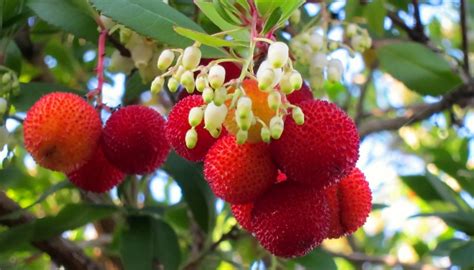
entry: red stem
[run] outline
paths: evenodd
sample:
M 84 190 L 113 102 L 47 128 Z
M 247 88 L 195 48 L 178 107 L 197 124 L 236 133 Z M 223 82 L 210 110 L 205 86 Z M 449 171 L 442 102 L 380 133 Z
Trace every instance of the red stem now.
M 92 99 L 92 98 L 96 97 L 97 107 L 99 110 L 102 109 L 102 90 L 105 79 L 104 78 L 104 67 L 105 47 L 107 39 L 108 32 L 100 19 L 96 19 L 97 23 L 101 29 L 100 31 L 98 43 L 98 57 L 96 69 L 97 79 L 98 81 L 97 88 L 91 91 L 87 95 L 88 99 Z

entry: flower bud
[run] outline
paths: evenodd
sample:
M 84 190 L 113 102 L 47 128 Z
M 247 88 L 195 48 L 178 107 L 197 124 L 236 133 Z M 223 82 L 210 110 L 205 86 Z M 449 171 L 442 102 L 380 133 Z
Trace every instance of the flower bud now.
M 208 88 L 208 81 L 206 77 L 206 76 L 201 74 L 201 75 L 198 76 L 196 80 L 196 88 L 199 92 L 203 92 L 203 91 L 207 86 Z
M 294 10 L 289 19 L 291 24 L 298 24 L 300 22 L 301 18 L 301 11 L 299 9 L 295 9 L 297 10 Z
M 5 126 L 0 126 L 0 150 L 2 150 L 4 146 L 8 143 L 9 135 L 9 133 Z
M 210 130 L 208 131 L 213 138 L 217 139 L 220 135 L 222 131 L 222 128 L 217 128 L 219 129 Z
M 326 54 L 325 54 L 321 52 L 314 54 L 311 60 L 311 67 L 312 69 L 323 70 L 325 67 L 327 63 L 327 59 Z
M 188 70 L 186 70 L 182 75 L 180 81 L 181 84 L 185 87 L 187 92 L 191 94 L 194 90 L 194 75 L 192 71 Z
M 171 77 L 170 79 L 169 77 L 168 83 L 167 85 L 170 92 L 172 93 L 176 92 L 179 86 L 179 84 L 178 80 L 173 77 Z
M 123 44 L 125 44 L 129 42 L 132 36 L 133 32 L 133 31 L 125 27 L 121 27 L 120 29 L 119 36 L 120 42 Z
M 252 112 L 251 112 L 246 116 L 248 117 L 238 117 L 238 113 L 236 110 L 235 115 L 235 120 L 238 126 L 241 130 L 249 130 L 252 124 L 252 121 L 254 117 Z
M 174 60 L 175 56 L 172 50 L 167 49 L 163 51 L 162 52 L 158 59 L 157 66 L 160 70 L 164 71 L 170 67 Z
M 252 101 L 249 97 L 243 96 L 244 97 L 240 97 L 237 103 L 237 107 L 236 112 L 237 113 L 236 118 L 245 118 L 249 116 L 249 115 L 252 111 Z
M 152 81 L 151 86 L 151 93 L 154 94 L 158 94 L 162 89 L 165 81 L 164 77 L 160 76 L 158 76 Z
M 323 88 L 324 84 L 324 75 L 322 72 L 318 74 L 313 74 L 310 80 L 310 84 L 312 89 L 314 90 L 318 90 Z
M 257 72 L 257 76 L 258 84 L 259 89 L 265 92 L 269 91 L 271 89 L 275 76 L 274 71 L 271 69 L 268 68 L 264 70 Z
M 277 91 L 273 91 L 268 95 L 267 100 L 268 105 L 271 109 L 276 110 L 280 107 L 281 103 L 281 94 Z
M 333 51 L 339 48 L 339 43 L 335 41 L 330 41 L 329 44 L 329 50 Z
M 311 38 L 311 36 L 307 33 L 303 33 L 300 37 L 302 42 L 305 43 L 309 43 L 309 42 Z
M 301 88 L 303 84 L 303 80 L 301 74 L 297 71 L 295 70 L 291 73 L 290 78 L 290 83 L 293 89 L 297 90 Z
M 227 89 L 224 87 L 220 87 L 214 91 L 214 103 L 218 106 L 223 105 L 227 98 Z
M 276 68 L 280 68 L 284 66 L 287 62 L 289 57 L 289 49 L 287 45 L 283 42 L 273 42 L 269 47 L 267 57 L 271 67 Z
M 343 71 L 343 65 L 341 61 L 337 59 L 331 59 L 328 64 L 327 76 L 330 81 L 336 82 L 341 80 Z
M 179 81 L 181 78 L 182 74 L 186 71 L 183 66 L 180 65 L 174 73 L 173 76 L 175 79 Z
M 281 136 L 283 132 L 284 127 L 284 123 L 282 118 L 278 116 L 275 116 L 271 118 L 270 123 L 270 129 L 271 137 L 274 139 L 279 139 Z
M 283 75 L 279 85 L 280 86 L 280 90 L 285 94 L 291 94 L 295 89 L 292 85 L 290 80 L 291 74 L 290 72 L 285 72 Z
M 280 81 L 282 76 L 283 72 L 281 68 L 276 69 L 272 68 L 269 62 L 270 61 L 264 60 L 260 65 L 256 75 L 258 80 L 259 77 L 264 76 L 262 73 L 269 69 L 273 71 L 274 78 L 273 81 L 268 89 L 275 87 Z M 259 89 L 261 90 L 265 92 L 265 89 Z
M 185 49 L 183 54 L 182 63 L 183 67 L 188 70 L 192 70 L 198 66 L 201 59 L 201 52 L 199 48 L 194 46 L 190 46 Z
M 212 88 L 208 87 L 206 87 L 203 91 L 202 95 L 203 99 L 203 100 L 206 104 L 212 102 L 214 98 L 214 92 Z
M 292 110 L 292 117 L 295 122 L 297 125 L 301 125 L 304 124 L 304 114 L 301 108 L 299 107 L 294 107 Z
M 352 23 L 348 25 L 346 29 L 346 36 L 350 38 L 356 35 L 357 33 L 358 26 L 356 24 L 352 24 Z
M 266 127 L 262 127 L 261 130 L 260 135 L 262 139 L 262 141 L 267 142 L 265 143 L 269 143 L 271 138 L 270 134 L 270 130 Z
M 216 130 L 220 130 L 223 123 L 226 117 L 228 110 L 226 105 L 224 104 L 217 106 L 214 102 L 210 102 L 207 106 L 204 113 L 204 121 L 205 125 L 204 128 L 211 132 L 212 131 Z
M 189 149 L 191 149 L 195 148 L 196 145 L 198 140 L 198 135 L 195 129 L 193 128 L 192 128 L 188 130 L 185 135 L 185 139 L 186 147 Z
M 199 125 L 202 121 L 203 120 L 204 112 L 202 108 L 200 107 L 193 107 L 190 111 L 188 117 L 188 122 L 190 126 L 195 127 Z
M 130 48 L 131 56 L 137 68 L 143 68 L 147 67 L 150 61 L 153 56 L 153 50 L 152 46 L 149 45 L 142 42 Z
M 118 50 L 115 50 L 112 54 L 110 64 L 108 68 L 109 71 L 114 73 L 118 72 L 122 72 L 126 74 L 129 75 L 135 66 L 133 61 L 130 57 L 126 57 L 122 56 Z
M 240 145 L 245 143 L 248 137 L 248 131 L 246 130 L 239 130 L 236 135 L 236 140 L 237 144 L 241 144 Z
M 323 36 L 318 33 L 313 33 L 310 37 L 309 42 L 308 42 L 310 46 L 314 51 L 318 51 L 322 49 L 324 44 L 324 40 Z
M 3 115 L 7 110 L 8 103 L 6 99 L 2 98 L 0 98 L 0 115 Z
M 220 87 L 224 84 L 226 72 L 224 68 L 220 65 L 215 65 L 211 67 L 208 74 L 208 79 L 210 84 L 212 88 L 216 89 Z
M 10 82 L 12 78 L 11 74 L 9 73 L 5 73 L 4 75 L 3 73 L 1 80 L 2 84 L 6 84 Z

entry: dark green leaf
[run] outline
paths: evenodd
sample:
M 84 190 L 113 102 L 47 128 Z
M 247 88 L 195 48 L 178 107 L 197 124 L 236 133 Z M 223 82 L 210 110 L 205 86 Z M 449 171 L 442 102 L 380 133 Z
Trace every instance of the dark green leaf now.
M 266 33 L 270 31 L 278 22 L 281 17 L 282 13 L 281 8 L 276 8 L 269 17 L 266 21 L 263 29 L 263 33 Z
M 292 1 L 278 0 L 271 1 L 265 0 L 256 0 L 254 1 L 258 11 L 262 17 L 267 17 L 271 15 L 274 10 L 291 2 Z
M 382 68 L 394 77 L 402 82 L 410 89 L 423 95 L 430 95 L 435 96 L 443 94 L 452 90 L 458 86 L 462 82 L 458 75 L 452 71 L 448 62 L 444 59 L 424 46 L 413 42 L 405 42 L 401 43 L 397 43 L 384 46 L 378 49 L 378 55 Z
M 337 267 L 332 256 L 330 255 L 322 249 L 321 248 L 317 248 L 306 256 L 296 259 L 295 258 L 295 262 L 309 269 L 318 269 L 333 270 L 337 270 Z
M 204 0 L 196 0 L 195 3 L 206 16 L 217 26 L 223 31 L 227 31 L 232 30 L 240 25 L 230 23 L 227 21 L 220 15 L 215 6 L 212 2 L 208 2 Z M 228 34 L 232 37 L 237 40 L 244 41 L 249 40 L 249 33 L 246 29 L 242 29 L 242 30 Z
M 162 265 L 163 269 L 177 269 L 180 263 L 181 257 L 177 236 L 172 228 L 168 224 L 161 220 L 150 216 L 129 216 L 127 219 L 128 228 L 123 233 L 121 239 L 121 252 L 125 269 L 154 269 L 158 265 Z
M 413 175 L 411 176 L 402 176 L 400 177 L 402 181 L 422 199 L 428 202 L 435 201 L 443 201 L 443 199 L 433 187 L 427 179 L 426 176 L 420 175 Z
M 206 232 L 210 232 L 215 217 L 214 197 L 202 175 L 202 169 L 178 156 L 176 153 L 172 152 L 169 156 L 164 166 L 164 170 L 173 177 L 182 190 L 183 196 L 192 212 L 194 217 L 201 228 Z
M 460 239 L 456 238 L 452 238 L 447 240 L 441 241 L 439 242 L 436 247 L 431 253 L 436 256 L 448 256 L 452 250 L 458 247 L 463 245 L 467 241 Z
M 125 87 L 125 93 L 123 99 L 125 104 L 131 104 L 135 102 L 143 92 L 149 89 L 150 89 L 150 85 L 148 85 L 144 84 L 139 73 L 140 72 L 135 72 L 131 75 L 127 77 Z
M 0 245 L 3 251 L 11 250 L 26 242 L 38 241 L 45 240 L 49 238 L 60 234 L 65 231 L 74 229 L 85 225 L 93 221 L 107 217 L 117 211 L 117 209 L 113 207 L 84 204 L 69 204 L 64 207 L 57 215 L 34 220 L 34 221 L 12 228 L 0 234 Z
M 474 267 L 474 241 L 470 241 L 452 250 L 450 256 L 452 263 L 461 267 Z
M 437 213 L 424 213 L 418 214 L 412 217 L 417 217 L 436 216 L 440 218 L 444 221 L 450 226 L 469 235 L 474 236 L 474 213 L 470 212 L 471 213 L 459 212 L 439 212 Z
M 179 26 L 194 30 L 203 32 L 202 28 L 183 14 L 161 1 L 149 0 L 116 0 L 112 1 L 108 0 L 91 0 L 92 4 L 105 15 L 141 34 L 163 43 L 178 47 L 185 47 L 191 45 L 193 41 L 177 34 L 173 29 L 174 26 Z M 214 48 L 207 48 L 203 47 L 203 54 L 207 57 L 216 57 L 226 55 L 223 52 Z
M 18 111 L 26 111 L 39 99 L 44 95 L 53 92 L 57 91 L 75 93 L 73 94 L 83 95 L 87 92 L 77 90 L 60 85 L 45 83 L 41 83 L 31 82 L 33 83 L 20 84 L 20 91 L 19 95 L 12 98 L 12 103 Z
M 209 35 L 205 33 L 199 32 L 184 28 L 180 27 L 175 27 L 174 30 L 179 34 L 190 39 L 197 41 L 205 45 L 207 45 L 213 47 L 226 47 L 245 46 L 246 44 L 238 42 L 239 41 L 231 41 L 227 40 L 214 36 Z
M 21 70 L 22 62 L 22 56 L 21 52 L 16 43 L 12 40 L 8 40 L 8 41 L 4 39 L 0 41 L 0 44 L 3 44 L 3 42 L 7 42 L 7 45 L 5 53 L 5 66 L 6 66 L 14 71 L 18 74 L 20 74 Z
M 73 1 L 55 0 L 28 0 L 27 3 L 28 7 L 32 9 L 40 18 L 49 23 L 75 35 L 79 37 L 87 39 L 94 42 L 98 37 L 97 25 L 91 15 L 91 11 L 85 8 L 84 4 L 77 0 Z
M 369 3 L 365 9 L 365 17 L 367 18 L 370 31 L 371 30 L 379 36 L 383 36 L 384 30 L 384 22 L 386 14 L 385 4 L 385 0 L 374 0 L 370 4 Z

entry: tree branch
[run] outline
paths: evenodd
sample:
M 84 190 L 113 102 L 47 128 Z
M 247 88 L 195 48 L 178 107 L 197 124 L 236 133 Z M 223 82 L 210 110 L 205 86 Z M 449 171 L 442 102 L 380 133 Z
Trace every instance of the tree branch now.
M 396 130 L 404 126 L 419 122 L 428 118 L 433 115 L 451 107 L 452 105 L 457 104 L 464 107 L 470 105 L 470 103 L 474 97 L 474 80 L 472 80 L 457 89 L 443 96 L 440 101 L 433 103 L 423 103 L 412 107 L 406 111 L 404 116 L 402 116 L 390 119 L 375 119 L 364 122 L 359 125 L 359 132 L 361 139 L 372 133 L 387 130 Z
M 466 73 L 470 76 L 469 57 L 469 43 L 467 33 L 468 33 L 467 24 L 467 18 L 466 9 L 467 9 L 465 0 L 461 0 L 460 3 L 460 19 L 462 38 L 462 49 L 464 57 L 464 69 Z
M 44 241 L 33 242 L 32 245 L 48 254 L 55 263 L 59 266 L 63 266 L 68 269 L 78 270 L 87 269 L 95 270 L 96 269 L 101 269 L 101 267 L 84 254 L 84 252 L 77 246 L 73 243 L 61 237 L 57 236 Z M 13 213 L 21 209 L 21 207 L 8 197 L 4 192 L 0 191 L 0 217 Z M 18 217 L 10 219 L 0 220 L 0 224 L 5 226 L 12 227 L 31 222 L 36 218 L 32 215 L 27 213 L 23 213 Z

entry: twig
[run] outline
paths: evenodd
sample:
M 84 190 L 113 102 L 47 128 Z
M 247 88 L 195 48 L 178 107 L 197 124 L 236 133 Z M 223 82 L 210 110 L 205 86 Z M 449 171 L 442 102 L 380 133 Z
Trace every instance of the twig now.
M 468 76 L 470 76 L 469 55 L 469 43 L 467 33 L 468 33 L 467 20 L 467 16 L 466 12 L 467 6 L 465 0 L 461 0 L 460 3 L 460 21 L 461 25 L 462 41 L 462 47 L 464 58 L 464 69 Z
M 416 263 L 413 264 L 400 262 L 396 257 L 390 256 L 370 256 L 363 253 L 356 252 L 349 254 L 342 253 L 325 250 L 327 252 L 331 255 L 337 257 L 343 258 L 352 262 L 359 263 L 368 263 L 384 265 L 390 267 L 400 266 L 404 269 L 415 270 L 427 270 L 444 269 L 448 268 L 440 268 L 429 265 L 428 264 Z
M 415 24 L 413 30 L 419 33 L 424 33 L 424 28 L 421 19 L 420 13 L 418 0 L 414 0 L 412 1 L 414 8 L 414 14 Z
M 356 108 L 355 122 L 358 123 L 360 122 L 364 115 L 364 103 L 367 91 L 370 84 L 372 80 L 373 74 L 373 69 L 370 69 L 365 82 L 360 88 L 360 94 Z
M 239 237 L 240 233 L 240 232 L 237 225 L 234 225 L 228 232 L 224 234 L 215 242 L 211 244 L 211 245 L 195 258 L 193 259 L 184 266 L 183 269 L 188 270 L 196 269 L 197 267 L 204 258 L 210 253 L 216 250 L 222 242 L 233 239 L 237 239 Z
M 67 269 L 100 269 L 100 266 L 93 261 L 88 257 L 84 253 L 80 248 L 73 243 L 59 236 L 57 237 L 53 237 L 47 240 L 34 242 L 32 244 L 37 248 L 48 254 L 55 263 L 59 266 L 63 266 Z M 20 210 L 20 206 L 8 197 L 4 192 L 0 191 L 0 216 L 4 216 Z M 0 220 L 0 224 L 10 227 L 17 226 L 31 222 L 36 218 L 32 214 L 24 213 L 17 217 L 12 219 Z
M 454 104 L 458 104 L 462 106 L 469 106 L 474 96 L 474 80 L 471 80 L 470 82 L 461 86 L 457 89 L 443 96 L 440 101 L 433 103 L 425 103 L 412 107 L 413 109 L 406 110 L 406 115 L 390 119 L 377 119 L 364 122 L 359 125 L 359 132 L 361 139 L 371 133 L 387 130 L 396 130 L 404 126 L 409 125 L 424 120 L 437 113 L 449 108 Z
M 398 16 L 396 12 L 390 11 L 388 11 L 387 15 L 395 25 L 396 25 L 405 31 L 412 40 L 427 45 L 429 45 L 429 39 L 426 35 L 423 30 L 423 27 L 421 27 L 421 31 L 415 27 L 416 28 L 411 28 Z M 430 46 L 431 49 L 438 50 L 434 47 Z

